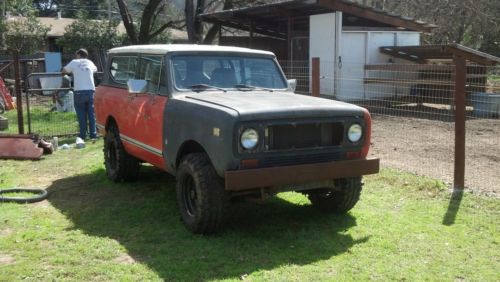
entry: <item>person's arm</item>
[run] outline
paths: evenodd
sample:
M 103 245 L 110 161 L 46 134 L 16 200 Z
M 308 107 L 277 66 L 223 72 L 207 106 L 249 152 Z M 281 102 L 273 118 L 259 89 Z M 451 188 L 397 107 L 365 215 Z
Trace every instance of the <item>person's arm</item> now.
M 91 61 L 89 59 L 90 63 L 90 67 L 93 73 L 97 72 L 97 68 L 95 64 Z
M 63 68 L 61 73 L 64 75 L 69 74 L 71 74 L 73 70 L 73 61 L 72 61 L 69 63 L 64 67 Z

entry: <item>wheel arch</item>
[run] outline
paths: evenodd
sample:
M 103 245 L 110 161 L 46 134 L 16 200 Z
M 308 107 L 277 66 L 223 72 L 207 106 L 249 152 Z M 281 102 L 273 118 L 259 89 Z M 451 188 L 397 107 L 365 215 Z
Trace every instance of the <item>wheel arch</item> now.
M 112 116 L 108 116 L 106 120 L 105 129 L 107 132 L 108 130 L 111 126 L 115 126 L 118 130 L 118 125 L 114 117 Z
M 201 144 L 193 140 L 189 140 L 187 141 L 186 141 L 180 146 L 176 156 L 175 163 L 175 169 L 177 169 L 179 165 L 182 158 L 189 154 L 194 153 L 207 153 L 206 151 Z

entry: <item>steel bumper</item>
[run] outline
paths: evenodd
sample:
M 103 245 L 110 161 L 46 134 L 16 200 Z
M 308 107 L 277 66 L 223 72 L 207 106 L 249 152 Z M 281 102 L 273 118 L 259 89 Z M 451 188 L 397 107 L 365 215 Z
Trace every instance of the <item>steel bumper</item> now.
M 229 191 L 238 191 L 256 188 L 293 184 L 302 184 L 312 182 L 328 180 L 340 178 L 353 177 L 377 173 L 379 170 L 379 159 L 362 159 L 358 160 L 348 160 L 331 162 L 268 168 L 250 169 L 225 172 L 225 189 Z

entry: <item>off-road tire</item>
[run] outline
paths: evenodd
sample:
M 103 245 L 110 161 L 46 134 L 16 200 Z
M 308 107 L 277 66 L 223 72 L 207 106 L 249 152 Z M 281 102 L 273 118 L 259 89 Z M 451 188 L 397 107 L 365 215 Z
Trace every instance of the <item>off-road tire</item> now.
M 116 182 L 125 181 L 134 181 L 138 178 L 140 167 L 140 163 L 138 159 L 128 154 L 125 150 L 120 138 L 119 132 L 117 126 L 110 126 L 106 132 L 104 139 L 104 155 L 106 171 L 108 178 Z
M 359 200 L 362 189 L 362 177 L 355 177 L 353 178 L 335 179 L 335 188 L 324 188 L 312 190 L 307 192 L 309 200 L 311 201 L 312 205 L 322 211 L 332 213 L 346 213 L 354 207 Z
M 176 189 L 178 206 L 183 222 L 187 229 L 196 234 L 208 234 L 216 232 L 222 224 L 226 202 L 226 194 L 224 188 L 223 181 L 217 174 L 208 156 L 204 153 L 195 153 L 185 156 L 181 161 L 176 176 Z

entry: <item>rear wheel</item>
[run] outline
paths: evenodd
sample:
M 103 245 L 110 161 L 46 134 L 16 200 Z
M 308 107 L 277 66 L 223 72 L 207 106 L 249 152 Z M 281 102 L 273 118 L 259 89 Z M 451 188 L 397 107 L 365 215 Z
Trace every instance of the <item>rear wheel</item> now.
M 104 139 L 104 155 L 106 171 L 108 178 L 116 182 L 121 181 L 133 181 L 137 179 L 139 174 L 140 166 L 140 161 L 126 152 L 121 141 L 118 129 L 116 126 L 110 126 L 106 132 Z
M 355 177 L 353 178 L 335 179 L 335 188 L 324 188 L 307 191 L 308 197 L 312 204 L 314 206 L 320 210 L 327 212 L 338 213 L 346 213 L 354 207 L 359 200 L 362 189 L 362 177 Z
M 176 187 L 178 207 L 185 225 L 191 232 L 201 234 L 207 234 L 216 232 L 219 228 L 222 222 L 224 209 L 226 202 L 226 196 L 223 184 L 223 180 L 218 176 L 209 159 L 205 153 L 192 153 L 183 158 L 179 166 L 176 177 Z

